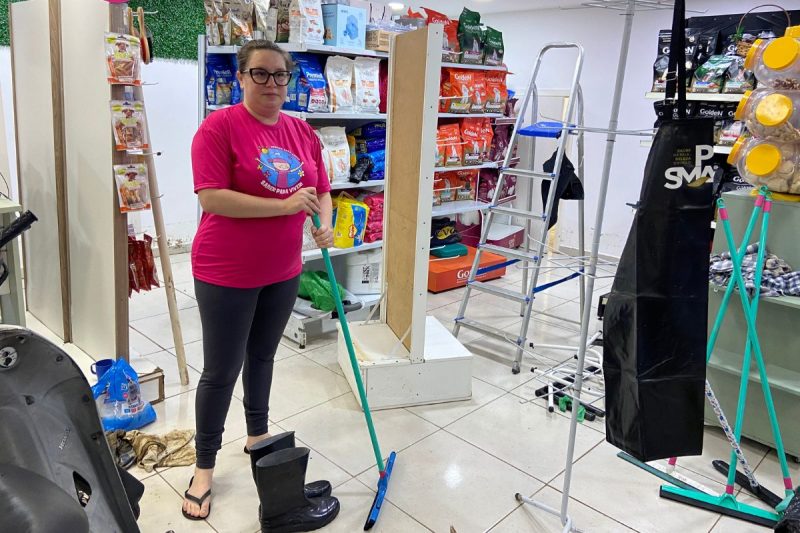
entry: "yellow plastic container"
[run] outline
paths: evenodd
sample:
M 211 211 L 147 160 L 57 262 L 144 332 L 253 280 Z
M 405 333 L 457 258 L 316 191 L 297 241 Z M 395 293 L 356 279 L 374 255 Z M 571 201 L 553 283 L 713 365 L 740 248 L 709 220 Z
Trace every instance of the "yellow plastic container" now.
M 743 96 L 736 110 L 735 119 L 746 122 L 747 128 L 754 138 L 771 140 L 781 143 L 787 143 L 800 142 L 800 91 L 780 91 L 775 89 L 765 88 L 754 91 L 747 91 Z
M 745 68 L 754 72 L 759 85 L 786 90 L 800 90 L 800 36 L 794 36 L 798 31 L 791 27 L 785 36 L 779 38 L 767 40 L 757 39 L 748 52 L 745 62 Z
M 766 186 L 772 191 L 782 193 L 800 194 L 800 143 L 779 143 L 753 138 L 746 138 L 742 137 L 736 142 L 728 158 L 728 163 L 736 165 L 742 178 L 756 187 Z

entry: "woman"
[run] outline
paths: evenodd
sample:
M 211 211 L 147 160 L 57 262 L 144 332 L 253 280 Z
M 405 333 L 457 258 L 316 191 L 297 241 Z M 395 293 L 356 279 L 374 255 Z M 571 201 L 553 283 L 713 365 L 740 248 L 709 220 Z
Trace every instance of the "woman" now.
M 209 515 L 213 471 L 235 383 L 243 367 L 244 403 L 248 433 L 247 448 L 268 437 L 268 408 L 274 357 L 297 295 L 301 262 L 303 225 L 308 215 L 319 214 L 323 226 L 313 234 L 319 248 L 332 247 L 330 186 L 317 136 L 307 123 L 281 113 L 293 67 L 290 56 L 270 41 L 252 41 L 239 50 L 237 77 L 243 90 L 243 104 L 215 112 L 202 123 L 192 142 L 192 159 L 195 189 L 204 212 L 192 248 L 192 266 L 203 331 L 204 368 L 196 393 L 196 432 L 197 466 L 182 509 L 187 518 L 202 519 Z

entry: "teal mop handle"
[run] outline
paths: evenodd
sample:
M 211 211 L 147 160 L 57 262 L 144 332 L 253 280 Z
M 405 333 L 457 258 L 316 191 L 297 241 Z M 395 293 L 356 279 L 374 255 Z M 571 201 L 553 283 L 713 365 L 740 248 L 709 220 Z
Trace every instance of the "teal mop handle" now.
M 321 249 L 331 287 L 332 294 L 334 300 L 348 351 L 350 361 L 356 382 L 371 440 L 372 445 L 379 470 L 383 476 L 385 468 L 367 399 L 366 394 L 357 359 L 355 354 L 351 337 L 341 297 L 328 250 L 324 248 Z M 320 228 L 321 222 L 318 215 L 314 214 L 311 218 L 315 228 Z
M 714 325 L 710 334 L 707 346 L 707 364 L 710 359 L 720 330 L 726 313 L 728 304 L 734 288 L 734 283 L 729 282 L 722 299 L 716 318 Z M 755 207 L 753 211 L 749 222 L 744 234 L 741 247 L 738 252 L 740 258 L 744 257 L 751 235 L 761 211 L 768 189 L 762 187 L 759 192 L 759 196 L 756 198 Z M 737 253 L 734 245 L 729 248 L 732 256 Z
M 758 310 L 766 251 L 766 246 L 771 205 L 771 200 L 769 194 L 766 198 L 766 204 L 764 208 L 758 253 L 756 262 L 754 280 L 754 294 L 752 302 L 752 309 L 754 320 L 756 320 Z M 734 437 L 737 443 L 740 441 L 743 426 L 752 355 L 752 340 L 748 332 L 742 366 L 742 373 L 740 379 L 740 386 L 734 430 Z M 734 447 L 731 451 L 727 485 L 726 490 L 731 494 L 735 483 L 737 451 Z M 751 473 L 749 477 L 751 485 L 754 481 Z M 745 239 L 744 243 L 749 242 Z M 726 219 L 725 223 L 729 223 Z
M 733 268 L 736 284 L 739 288 L 739 293 L 746 321 L 747 329 L 751 344 L 755 353 L 765 401 L 774 438 L 776 451 L 784 478 L 784 484 L 787 495 L 794 492 L 783 443 L 772 396 L 758 335 L 755 325 L 754 314 L 750 305 L 746 287 L 741 270 L 741 259 L 737 256 L 732 254 Z M 723 199 L 719 198 L 717 202 L 727 242 L 730 249 L 735 249 L 734 237 L 728 220 L 728 216 Z

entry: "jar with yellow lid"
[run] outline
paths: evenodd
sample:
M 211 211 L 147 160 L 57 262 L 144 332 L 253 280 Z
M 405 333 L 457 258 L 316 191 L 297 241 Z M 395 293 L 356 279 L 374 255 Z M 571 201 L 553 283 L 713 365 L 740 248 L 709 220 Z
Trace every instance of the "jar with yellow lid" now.
M 755 187 L 767 186 L 771 191 L 785 193 L 800 194 L 800 144 L 794 143 L 780 143 L 753 138 L 741 137 L 734 146 L 728 158 L 728 163 L 737 165 L 740 176 Z
M 793 28 L 789 28 L 783 37 L 767 40 L 758 39 L 752 45 L 745 60 L 745 69 L 753 71 L 760 85 L 787 90 L 800 90 L 800 35 L 795 35 L 800 33 Z
M 748 130 L 754 138 L 767 139 L 782 143 L 800 142 L 800 91 L 784 91 L 768 88 L 764 88 L 745 92 L 737 108 L 734 119 L 745 122 Z

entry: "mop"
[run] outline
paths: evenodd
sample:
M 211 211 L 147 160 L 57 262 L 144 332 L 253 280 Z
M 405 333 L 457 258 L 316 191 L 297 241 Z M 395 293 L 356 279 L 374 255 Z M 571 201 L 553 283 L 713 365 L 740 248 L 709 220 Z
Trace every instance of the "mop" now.
M 748 337 L 744 355 L 734 438 L 738 445 L 741 433 L 751 356 L 754 351 L 766 405 L 784 480 L 785 490 L 785 499 L 774 509 L 778 512 L 766 511 L 737 501 L 733 491 L 736 473 L 735 462 L 738 456 L 736 446 L 733 450 L 725 493 L 714 496 L 683 488 L 667 486 L 661 486 L 660 495 L 663 497 L 769 527 L 774 526 L 793 498 L 794 493 L 776 413 L 766 372 L 766 368 L 755 324 L 761 277 L 766 246 L 766 240 L 771 201 L 768 191 L 762 189 L 759 199 L 763 197 L 763 218 L 759 252 L 755 272 L 755 295 L 752 303 L 749 298 L 741 270 L 743 253 L 737 253 L 726 207 L 722 198 L 718 199 L 717 203 L 721 220 L 733 263 L 733 278 L 729 283 L 726 296 L 733 291 L 734 282 L 738 290 L 747 326 Z M 708 346 L 713 346 L 728 301 L 724 299 Z M 748 245 L 745 239 L 743 247 Z
M 325 263 L 332 294 L 341 326 L 341 331 L 347 347 L 350 361 L 357 386 L 378 468 L 380 473 L 376 494 L 364 527 L 365 531 L 370 530 L 376 523 L 388 489 L 388 484 L 396 457 L 396 452 L 392 451 L 385 465 L 381 453 L 372 418 L 358 362 L 355 353 L 346 317 L 330 257 L 327 249 L 323 248 L 321 252 Z M 319 228 L 321 224 L 318 214 L 314 214 L 312 220 L 315 227 Z

